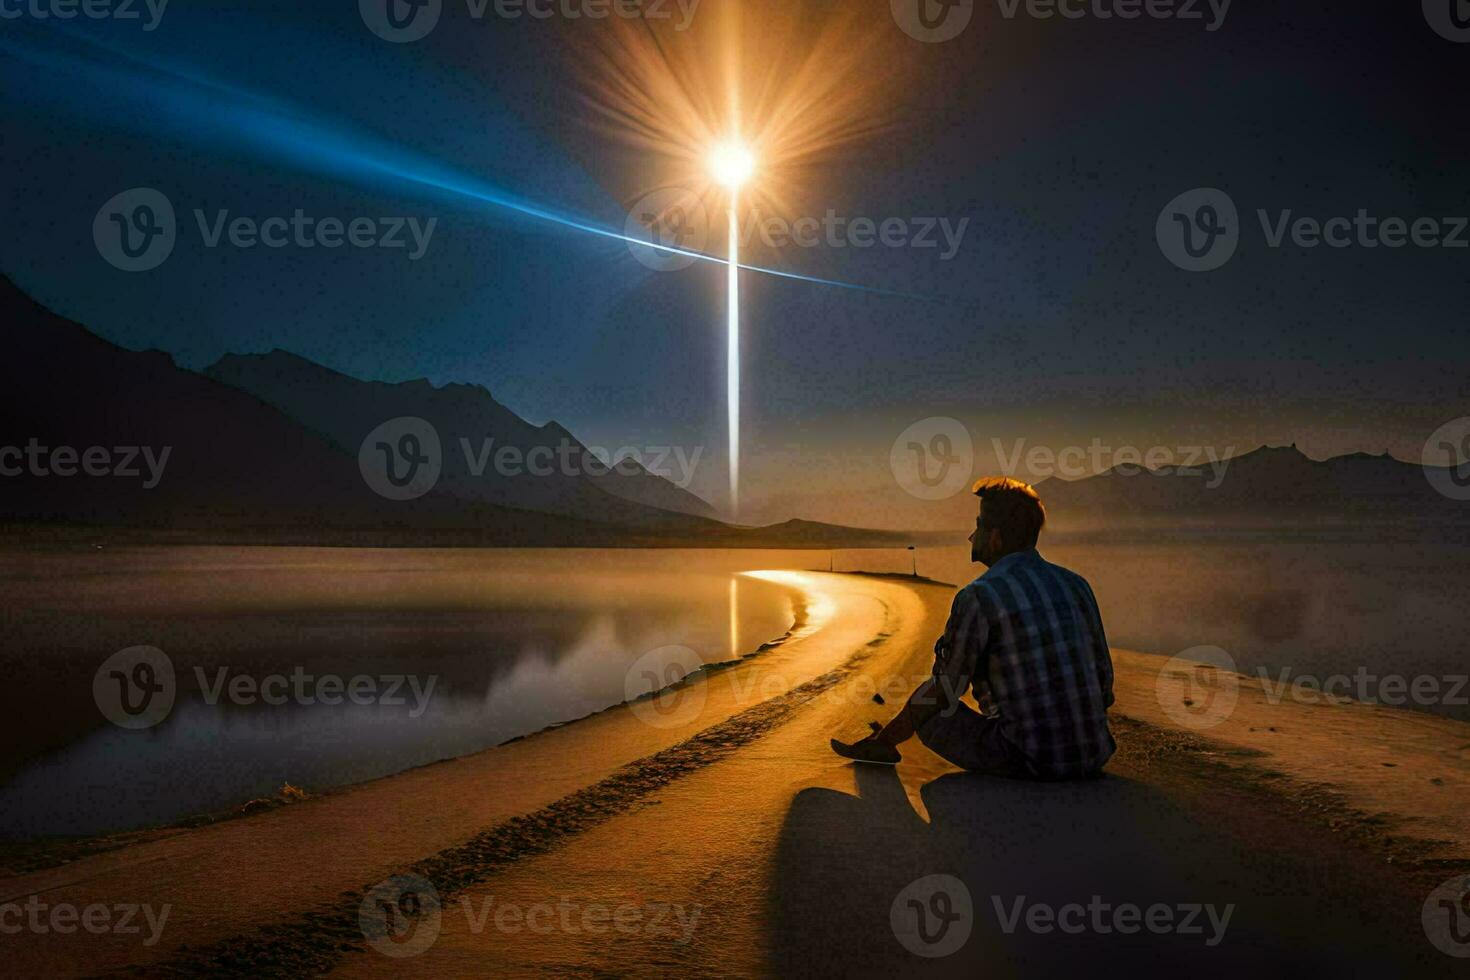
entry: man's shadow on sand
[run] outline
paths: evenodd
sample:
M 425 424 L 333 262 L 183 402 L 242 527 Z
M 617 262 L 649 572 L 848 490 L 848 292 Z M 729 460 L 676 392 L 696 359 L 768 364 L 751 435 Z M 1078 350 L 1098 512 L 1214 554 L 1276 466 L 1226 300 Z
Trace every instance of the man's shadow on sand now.
M 857 795 L 811 788 L 796 796 L 780 834 L 770 901 L 770 972 L 784 976 L 1087 976 L 1132 969 L 1192 976 L 1274 976 L 1286 971 L 1348 968 L 1346 975 L 1397 975 L 1405 944 L 1419 937 L 1384 936 L 1384 924 L 1353 895 L 1330 897 L 1319 894 L 1331 874 L 1289 848 L 1238 839 L 1213 826 L 1209 813 L 1187 812 L 1156 788 L 1119 775 L 1075 783 L 1033 783 L 952 772 L 930 781 L 919 791 L 930 822 L 916 814 L 894 769 L 856 765 Z M 1151 905 L 1235 907 L 1222 933 L 1202 909 L 1194 920 L 1198 933 L 1088 929 L 1078 934 L 1028 929 L 1024 910 L 1036 905 L 1088 904 L 1095 895 L 1112 907 L 1128 902 L 1147 910 Z M 930 875 L 953 875 L 969 894 L 933 897 L 931 885 L 910 886 Z M 1013 921 L 1019 902 L 1024 914 L 1008 933 L 1002 920 Z M 941 958 L 918 955 L 952 950 Z

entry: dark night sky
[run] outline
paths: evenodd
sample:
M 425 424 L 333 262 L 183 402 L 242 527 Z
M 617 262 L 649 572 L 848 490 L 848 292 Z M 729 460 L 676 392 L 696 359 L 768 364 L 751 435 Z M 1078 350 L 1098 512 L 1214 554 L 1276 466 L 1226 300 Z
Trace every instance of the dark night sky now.
M 794 215 L 969 219 L 958 253 L 946 262 L 935 248 L 766 248 L 751 262 L 913 295 L 893 296 L 746 273 L 746 517 L 808 516 L 857 522 L 926 521 L 887 475 L 888 447 L 908 424 L 932 415 L 963 419 L 988 459 L 989 439 L 1249 447 L 1296 441 L 1315 455 L 1386 450 L 1409 460 L 1441 422 L 1470 413 L 1470 249 L 1268 247 L 1255 209 L 1314 216 L 1470 216 L 1470 112 L 1464 98 L 1470 47 L 1435 34 L 1419 5 L 1236 1 L 1216 32 L 1197 21 L 1004 18 L 997 0 L 978 2 L 969 28 L 947 43 L 921 44 L 898 30 L 886 0 L 845 3 L 873 43 L 873 118 L 883 129 L 808 162 Z M 429 38 L 390 45 L 366 30 L 354 0 L 295 2 L 173 0 L 155 31 L 127 22 L 0 20 L 3 83 L 4 271 L 48 304 L 128 348 L 160 347 L 196 369 L 225 353 L 282 347 L 363 378 L 478 382 L 533 422 L 555 418 L 590 443 L 708 447 L 694 488 L 719 501 L 724 478 L 722 266 L 702 262 L 677 273 L 645 269 L 624 244 L 426 187 L 362 164 L 376 155 L 442 168 L 582 223 L 621 230 L 629 203 L 650 187 L 636 151 L 589 124 L 584 99 L 598 90 L 584 52 L 598 22 L 472 21 L 454 0 Z M 192 208 L 252 215 L 412 215 L 439 219 L 427 254 L 414 263 L 400 250 L 204 249 L 193 225 Z M 108 197 L 136 185 L 162 189 L 180 214 L 180 241 L 164 266 L 132 275 L 104 263 L 92 241 L 92 219 Z M 1226 190 L 1241 212 L 1241 245 L 1223 269 L 1191 274 L 1169 264 L 1154 240 L 1155 219 L 1169 199 L 1196 186 Z M 827 3 L 740 1 L 744 21 L 758 25 L 775 7 L 805 11 L 789 45 L 821 37 Z M 763 34 L 757 25 L 743 55 L 759 68 Z M 723 0 L 704 0 L 694 16 L 716 20 Z

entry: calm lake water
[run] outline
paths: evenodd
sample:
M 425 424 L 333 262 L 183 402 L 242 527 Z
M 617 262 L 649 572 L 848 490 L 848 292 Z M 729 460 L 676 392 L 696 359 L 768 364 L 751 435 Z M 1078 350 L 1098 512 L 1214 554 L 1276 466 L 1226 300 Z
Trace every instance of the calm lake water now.
M 23 732 L 46 735 L 17 759 L 0 794 L 0 832 L 10 837 L 93 833 L 144 826 L 226 809 L 278 790 L 286 782 L 313 790 L 358 782 L 476 751 L 625 701 L 630 665 L 648 652 L 674 644 L 691 650 L 699 662 L 715 663 L 745 654 L 788 631 L 796 615 L 793 592 L 737 572 L 814 563 L 813 553 L 657 551 L 535 551 L 161 548 L 7 555 L 4 568 L 11 615 L 4 621 L 4 672 L 21 676 Z M 104 722 L 92 697 L 92 676 L 111 653 L 142 644 L 167 654 L 179 693 L 164 721 L 133 732 Z M 317 686 L 326 675 L 371 678 L 380 699 Z M 300 704 L 298 686 L 316 701 Z M 238 683 L 247 697 L 230 697 Z
M 1398 699 L 1391 677 L 1435 685 L 1439 696 L 1396 705 L 1470 721 L 1470 567 L 1461 544 L 1381 544 L 1346 541 L 1272 540 L 1241 535 L 1160 543 L 1043 539 L 1042 556 L 1085 575 L 1096 591 L 1111 645 L 1171 656 L 1203 646 L 1223 649 L 1239 671 L 1272 680 L 1314 678 L 1321 682 L 1338 674 L 1353 679 L 1353 697 L 1361 683 L 1369 699 Z M 950 582 L 968 582 L 985 569 L 969 563 L 968 545 L 918 551 L 919 574 Z M 890 570 L 908 570 L 907 556 L 839 552 L 838 567 L 850 560 Z
M 354 783 L 485 748 L 625 700 L 629 666 L 647 652 L 670 645 L 687 647 L 706 664 L 742 655 L 788 631 L 796 614 L 792 594 L 777 585 L 737 574 L 748 569 L 828 567 L 828 552 L 636 550 L 415 550 L 167 548 L 0 552 L 6 600 L 0 619 L 0 710 L 13 722 L 0 756 L 0 833 L 9 838 L 118 831 L 229 809 L 291 783 L 312 790 Z M 1324 676 L 1358 672 L 1441 678 L 1444 692 L 1470 661 L 1464 618 L 1470 606 L 1470 574 L 1458 549 L 1425 545 L 1366 548 L 1346 543 L 1220 541 L 1142 545 L 1057 539 L 1043 543 L 1043 554 L 1088 576 L 1097 592 L 1112 643 L 1171 656 L 1205 644 L 1225 649 L 1243 672 Z M 177 702 L 163 722 L 140 732 L 104 722 L 92 691 L 99 665 L 116 651 L 143 644 L 166 652 L 178 682 Z M 400 675 L 399 703 L 240 704 L 211 692 L 222 684 L 298 674 L 373 677 L 381 690 Z M 917 551 L 837 551 L 831 558 L 837 570 L 908 571 L 959 584 L 984 570 L 969 563 L 967 545 Z M 1413 706 L 1470 720 L 1463 701 Z

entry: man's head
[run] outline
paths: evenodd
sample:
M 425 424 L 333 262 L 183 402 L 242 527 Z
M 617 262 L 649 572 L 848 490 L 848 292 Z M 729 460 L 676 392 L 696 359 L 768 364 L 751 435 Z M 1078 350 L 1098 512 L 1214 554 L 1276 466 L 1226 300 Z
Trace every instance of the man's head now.
M 971 490 L 980 500 L 980 510 L 975 529 L 969 539 L 972 544 L 972 560 L 990 566 L 1009 553 L 1034 549 L 1045 520 L 1045 510 L 1035 489 L 1026 483 L 1007 477 L 986 477 L 976 482 Z

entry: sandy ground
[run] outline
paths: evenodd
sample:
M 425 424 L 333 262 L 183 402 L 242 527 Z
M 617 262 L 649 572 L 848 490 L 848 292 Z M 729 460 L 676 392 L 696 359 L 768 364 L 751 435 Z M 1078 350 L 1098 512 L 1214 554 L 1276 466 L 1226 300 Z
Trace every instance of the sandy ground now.
M 1470 869 L 1470 725 L 1354 703 L 1311 703 L 1307 692 L 1272 703 L 1258 680 L 1116 650 L 1118 755 L 1101 781 L 1043 786 L 963 775 L 912 742 L 896 770 L 855 767 L 828 752 L 829 736 L 855 737 L 922 675 L 953 590 L 898 579 L 785 572 L 786 582 L 808 593 L 809 621 L 782 644 L 733 668 L 706 674 L 661 698 L 621 707 L 499 748 L 220 825 L 177 832 L 0 882 L 0 902 L 169 905 L 160 936 L 23 931 L 0 938 L 14 975 L 241 973 L 511 976 L 550 972 L 572 975 L 952 974 L 1047 975 L 1059 970 L 1175 969 L 1206 975 L 1333 969 L 1350 975 L 1445 976 L 1466 966 L 1432 946 L 1419 917 L 1434 886 Z M 1008 925 L 1015 908 L 1167 906 L 1182 927 L 1123 934 L 1102 911 L 1081 932 Z M 934 914 L 940 938 L 918 921 L 923 906 Z

